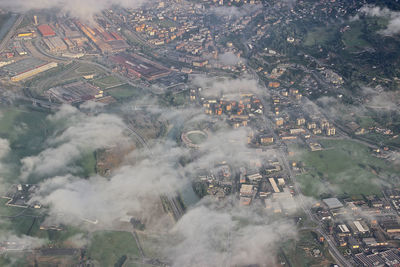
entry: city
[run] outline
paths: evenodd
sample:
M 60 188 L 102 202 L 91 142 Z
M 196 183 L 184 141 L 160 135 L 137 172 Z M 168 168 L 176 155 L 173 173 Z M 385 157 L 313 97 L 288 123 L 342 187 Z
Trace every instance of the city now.
M 5 0 L 0 9 L 0 266 L 305 266 L 400 266 L 400 49 L 400 5 L 397 1 L 297 0 L 160 0 L 129 3 L 125 1 L 37 2 L 30 4 Z

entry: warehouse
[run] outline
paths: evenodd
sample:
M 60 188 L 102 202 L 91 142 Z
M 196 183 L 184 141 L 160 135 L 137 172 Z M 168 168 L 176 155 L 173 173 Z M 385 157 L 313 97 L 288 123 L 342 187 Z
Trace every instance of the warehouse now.
M 52 29 L 50 25 L 46 24 L 45 24 L 38 26 L 38 30 L 41 34 L 44 37 L 48 37 L 55 36 L 56 34 L 53 29 Z
M 98 98 L 103 97 L 103 91 L 98 87 L 92 85 L 86 82 L 79 81 L 62 86 L 55 87 L 50 89 L 46 92 L 49 96 L 54 98 L 63 103 L 67 103 L 71 104 L 83 102 L 94 99 Z
M 55 37 L 45 38 L 43 40 L 44 42 L 51 52 L 56 52 L 63 51 L 67 50 L 67 46 L 61 38 L 57 36 L 53 36 Z
M 170 70 L 154 62 L 135 54 L 121 53 L 111 57 L 111 60 L 120 67 L 128 73 L 126 74 L 138 77 L 142 77 L 147 80 L 150 81 L 169 75 L 171 72 Z
M 25 79 L 29 78 L 35 75 L 48 70 L 52 68 L 57 67 L 57 63 L 53 62 L 48 63 L 48 62 L 39 59 L 33 58 L 27 58 L 5 66 L 3 68 L 4 71 L 8 73 L 8 74 L 11 78 L 11 80 L 16 82 Z
M 326 198 L 328 199 L 323 199 L 324 204 L 331 210 L 331 209 L 335 209 L 342 208 L 343 206 L 343 204 L 336 198 Z

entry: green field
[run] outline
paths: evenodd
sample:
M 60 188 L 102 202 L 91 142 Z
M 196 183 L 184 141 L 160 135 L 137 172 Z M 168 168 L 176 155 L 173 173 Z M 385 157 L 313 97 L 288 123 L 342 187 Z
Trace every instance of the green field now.
M 19 235 L 23 234 L 25 235 L 29 234 L 30 235 L 36 231 L 35 228 L 39 229 L 39 223 L 38 219 L 35 219 L 35 216 L 39 215 L 36 210 L 29 209 L 16 207 L 6 206 L 5 204 L 8 200 L 0 198 L 0 212 L 1 216 L 11 216 L 8 218 L 2 218 L 2 222 L 0 225 L 0 230 L 10 231 L 14 233 Z
M 298 176 L 297 179 L 300 183 L 303 193 L 309 196 L 319 197 L 324 194 L 346 194 L 350 195 L 371 194 L 380 194 L 381 190 L 381 184 L 385 181 L 384 178 L 397 171 L 391 163 L 375 157 L 371 153 L 369 148 L 359 143 L 348 140 L 321 140 L 320 142 L 326 150 L 312 152 L 304 148 L 300 148 L 301 152 L 294 156 L 294 160 L 301 161 L 304 165 L 306 172 Z
M 123 84 L 125 85 L 118 86 L 107 90 L 107 93 L 113 97 L 118 100 L 123 100 L 129 98 L 138 98 L 143 96 L 144 94 L 143 90 L 139 88 L 136 88 L 128 84 Z
M 77 163 L 77 165 L 81 167 L 82 169 L 80 173 L 79 174 L 80 176 L 87 177 L 91 175 L 96 173 L 96 156 L 94 152 L 88 152 L 84 154 L 83 154 Z
M 9 255 L 5 254 L 1 254 L 0 257 L 0 266 L 15 267 L 24 266 L 28 266 L 27 257 L 27 255 L 15 254 Z
M 334 39 L 336 30 L 335 28 L 331 28 L 319 27 L 319 28 L 312 29 L 314 30 L 308 32 L 305 38 L 304 43 L 305 46 L 312 46 L 317 45 L 326 44 L 330 42 Z
M 117 86 L 122 84 L 123 82 L 117 78 L 113 76 L 106 76 L 101 78 L 93 80 L 94 84 L 95 85 L 99 87 L 104 90 L 105 89 L 106 89 Z
M 82 64 L 74 71 L 79 74 L 86 75 L 94 73 L 99 72 L 99 70 L 98 68 L 91 65 L 86 64 Z
M 119 258 L 125 255 L 129 258 L 137 258 L 140 256 L 139 251 L 134 238 L 130 232 L 100 231 L 102 232 L 95 232 L 90 245 L 88 249 L 88 256 L 94 260 L 98 262 L 99 266 L 106 266 L 104 267 L 113 266 L 117 262 Z
M 363 23 L 358 21 L 350 24 L 350 29 L 343 33 L 343 42 L 350 51 L 353 52 L 371 45 L 364 39 L 363 38 Z
M 9 140 L 11 150 L 3 160 L 5 164 L 6 168 L 0 169 L 0 175 L 8 182 L 13 183 L 18 176 L 20 171 L 21 164 L 20 160 L 25 157 L 39 154 L 43 150 L 47 148 L 46 140 L 53 135 L 55 129 L 63 129 L 66 125 L 57 125 L 46 119 L 50 113 L 34 110 L 24 106 L 18 106 L 14 107 L 0 107 L 0 137 Z M 74 163 L 79 167 L 76 174 L 87 177 L 95 172 L 96 161 L 94 151 L 89 151 L 81 156 L 81 158 Z M 38 182 L 42 177 L 29 177 L 29 182 Z
M 205 134 L 203 134 L 195 132 L 196 133 L 192 133 L 188 134 L 188 138 L 190 139 L 192 143 L 197 145 L 202 143 L 207 139 L 207 135 Z
M 1 216 L 14 216 L 20 214 L 21 212 L 25 212 L 27 210 L 24 208 L 22 208 L 9 206 L 4 205 L 8 202 L 8 199 L 2 198 L 0 198 L 0 212 Z
M 3 160 L 7 167 L 0 171 L 4 179 L 9 182 L 13 182 L 18 175 L 19 171 L 20 163 L 21 158 L 35 154 L 42 150 L 44 146 L 46 138 L 52 134 L 53 130 L 53 126 L 45 120 L 49 113 L 34 110 L 21 106 L 17 106 L 13 107 L 0 107 L 0 137 L 9 140 L 11 151 Z

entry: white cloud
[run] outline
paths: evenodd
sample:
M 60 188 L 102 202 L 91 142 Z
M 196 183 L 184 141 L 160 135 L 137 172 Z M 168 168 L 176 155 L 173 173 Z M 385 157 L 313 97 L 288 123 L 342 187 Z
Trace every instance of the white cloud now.
M 128 141 L 124 133 L 126 127 L 121 118 L 114 115 L 104 114 L 90 116 L 85 114 L 70 106 L 63 106 L 60 111 L 48 118 L 51 123 L 65 125 L 66 129 L 58 135 L 54 136 L 47 141 L 48 147 L 37 155 L 27 157 L 22 159 L 21 179 L 26 180 L 32 174 L 43 176 L 48 176 L 62 173 L 62 172 L 74 170 L 73 162 L 79 159 L 82 154 L 95 151 L 97 149 L 104 148 Z
M 388 19 L 388 24 L 386 28 L 386 29 L 380 31 L 381 35 L 391 36 L 400 33 L 400 12 L 393 11 L 385 7 L 385 8 L 369 5 L 368 5 L 361 7 L 360 12 L 368 16 L 380 17 Z
M 295 238 L 296 234 L 295 227 L 290 222 L 283 220 L 272 221 L 266 216 L 260 215 L 253 207 L 241 208 L 234 205 L 232 207 L 227 203 L 208 203 L 206 199 L 202 204 L 190 210 L 174 227 L 173 231 L 179 238 L 177 243 L 167 250 L 168 255 L 172 258 L 173 266 L 245 266 L 253 264 L 261 264 L 274 265 L 275 261 L 275 254 L 280 242 L 289 238 Z
M 62 12 L 70 15 L 71 16 L 80 18 L 84 20 L 92 20 L 93 15 L 97 14 L 103 10 L 109 8 L 113 5 L 120 5 L 126 7 L 137 7 L 146 2 L 145 0 L 13 0 L 15 1 L 7 0 L 0 0 L 0 8 L 7 8 L 12 9 L 18 11 L 26 11 L 32 9 L 42 9 L 59 8 Z

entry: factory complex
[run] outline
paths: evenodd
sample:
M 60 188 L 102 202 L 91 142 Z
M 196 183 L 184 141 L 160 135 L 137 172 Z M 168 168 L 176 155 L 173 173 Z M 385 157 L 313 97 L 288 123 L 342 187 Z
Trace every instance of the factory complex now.
M 27 58 L 2 67 L 2 70 L 6 72 L 11 78 L 11 81 L 16 82 L 29 78 L 53 68 L 59 65 L 55 62 L 47 62 L 39 59 L 33 58 Z
M 45 93 L 51 98 L 53 98 L 63 103 L 73 104 L 78 103 L 84 102 L 90 100 L 103 97 L 103 91 L 98 87 L 82 81 L 77 81 L 79 82 L 74 82 L 66 85 L 54 87 L 50 89 Z
M 110 57 L 111 61 L 116 65 L 119 70 L 123 72 L 129 77 L 134 76 L 132 77 L 143 78 L 149 81 L 156 80 L 156 79 L 164 77 L 171 73 L 171 71 L 163 66 L 157 63 L 147 59 L 139 55 L 135 54 L 120 53 Z

